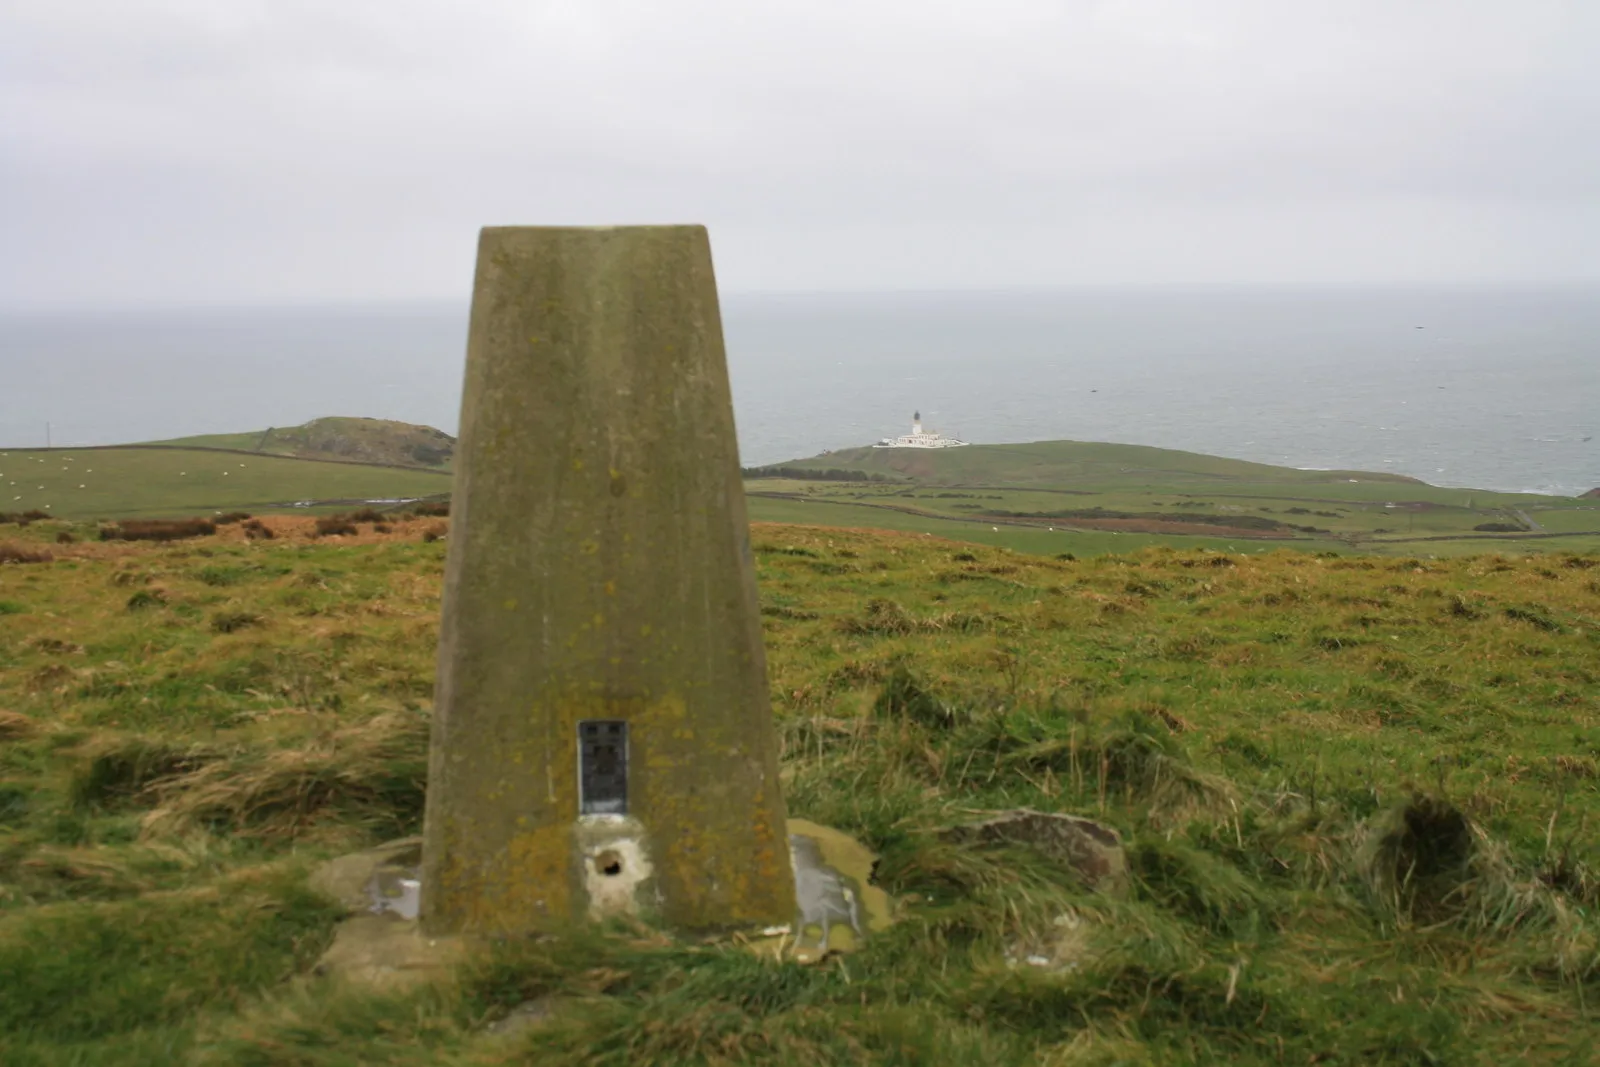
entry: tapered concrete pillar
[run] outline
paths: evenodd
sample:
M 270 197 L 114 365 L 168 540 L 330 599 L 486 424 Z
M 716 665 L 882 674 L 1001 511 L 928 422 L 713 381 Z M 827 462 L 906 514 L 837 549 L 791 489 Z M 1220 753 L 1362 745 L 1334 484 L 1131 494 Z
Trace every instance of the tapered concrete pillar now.
M 716 288 L 704 227 L 490 228 L 480 234 L 445 585 L 425 829 L 422 919 L 428 933 L 517 933 L 613 913 L 655 914 L 670 925 L 691 930 L 783 923 L 794 914 L 794 894 Z

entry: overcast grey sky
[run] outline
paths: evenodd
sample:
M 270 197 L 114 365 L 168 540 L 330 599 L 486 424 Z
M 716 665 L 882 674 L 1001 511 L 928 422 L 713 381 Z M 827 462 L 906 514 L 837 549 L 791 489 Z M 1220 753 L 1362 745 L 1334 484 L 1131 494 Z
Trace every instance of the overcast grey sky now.
M 1600 282 L 1600 0 L 803 0 L 0 0 L 0 305 L 28 307 L 463 298 L 480 224 L 706 222 L 724 290 L 986 288 L 1104 283 Z

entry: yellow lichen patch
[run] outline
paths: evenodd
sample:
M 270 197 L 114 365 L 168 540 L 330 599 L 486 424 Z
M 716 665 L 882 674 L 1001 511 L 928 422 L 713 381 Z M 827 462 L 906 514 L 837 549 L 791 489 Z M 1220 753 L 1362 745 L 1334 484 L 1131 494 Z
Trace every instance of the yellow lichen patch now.
M 485 889 L 474 919 L 466 928 L 487 931 L 527 929 L 530 918 L 563 920 L 573 914 L 571 883 L 572 847 L 564 828 L 551 825 L 515 835 L 508 844 L 502 860 L 487 872 Z

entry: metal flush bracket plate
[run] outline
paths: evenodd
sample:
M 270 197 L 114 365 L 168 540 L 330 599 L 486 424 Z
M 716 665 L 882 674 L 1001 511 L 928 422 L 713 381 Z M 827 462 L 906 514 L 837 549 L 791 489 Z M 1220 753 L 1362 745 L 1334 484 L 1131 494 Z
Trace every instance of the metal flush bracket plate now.
M 628 727 L 624 720 L 581 720 L 578 724 L 578 748 L 580 799 L 579 815 L 625 815 L 628 810 Z

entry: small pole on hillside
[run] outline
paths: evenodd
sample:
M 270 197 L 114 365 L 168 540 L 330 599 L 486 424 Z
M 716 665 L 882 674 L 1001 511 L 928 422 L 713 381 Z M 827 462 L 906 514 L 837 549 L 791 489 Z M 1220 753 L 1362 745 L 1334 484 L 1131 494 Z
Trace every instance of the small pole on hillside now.
M 51 443 L 51 423 L 47 421 L 46 426 L 46 449 L 50 450 L 52 446 Z

